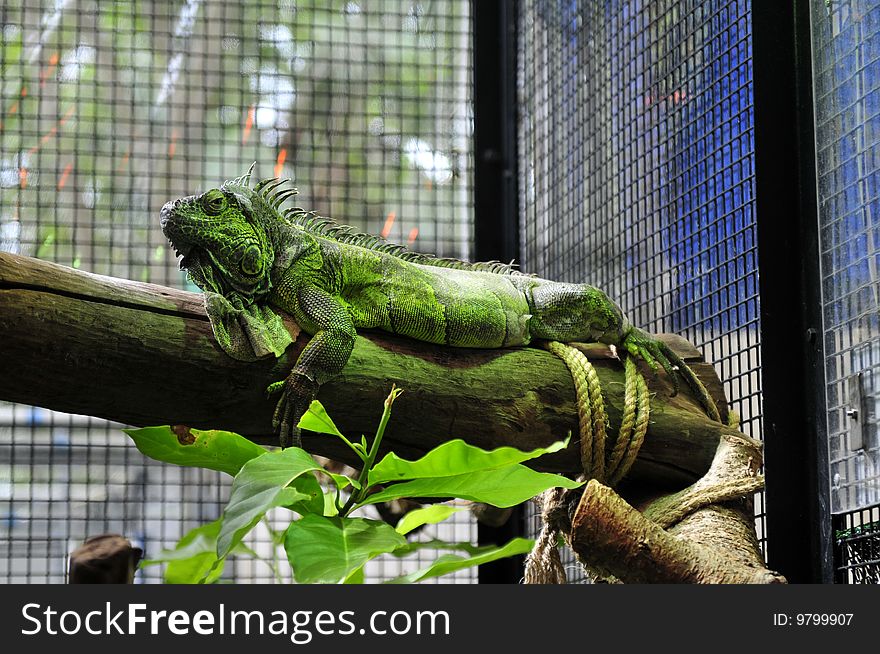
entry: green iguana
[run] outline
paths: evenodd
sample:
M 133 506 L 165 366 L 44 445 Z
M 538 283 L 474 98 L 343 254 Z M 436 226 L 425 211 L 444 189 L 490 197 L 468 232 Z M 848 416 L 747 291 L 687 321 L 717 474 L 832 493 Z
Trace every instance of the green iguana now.
M 282 446 L 300 444 L 298 422 L 323 384 L 343 369 L 354 346 L 357 329 L 378 329 L 431 343 L 455 347 L 490 348 L 525 346 L 536 339 L 601 342 L 611 345 L 647 362 L 656 374 L 660 362 L 678 388 L 676 369 L 696 393 L 708 414 L 718 420 L 716 406 L 688 366 L 663 343 L 631 325 L 615 302 L 591 285 L 555 282 L 525 274 L 501 262 L 472 263 L 417 253 L 298 208 L 282 210 L 280 205 L 297 192 L 278 179 L 263 180 L 251 187 L 252 166 L 248 173 L 201 194 L 169 202 L 161 209 L 161 226 L 194 283 L 206 292 L 206 307 L 217 341 L 230 356 L 247 362 L 271 355 L 280 356 L 292 340 L 275 309 L 288 313 L 311 337 L 286 380 L 273 384 L 266 390 L 283 392 L 272 417 Z

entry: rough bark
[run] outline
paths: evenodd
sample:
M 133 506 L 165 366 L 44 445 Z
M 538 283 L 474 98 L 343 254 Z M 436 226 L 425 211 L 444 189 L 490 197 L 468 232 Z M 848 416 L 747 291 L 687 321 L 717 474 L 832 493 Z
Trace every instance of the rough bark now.
M 744 437 L 726 436 L 720 440 L 712 466 L 701 479 L 683 490 L 642 501 L 638 511 L 613 490 L 593 480 L 587 484 L 574 512 L 568 537 L 570 545 L 584 565 L 598 576 L 630 583 L 785 583 L 785 578 L 766 568 L 755 533 L 752 495 L 763 487 L 763 479 L 758 473 L 762 461 L 760 443 Z
M 225 355 L 215 342 L 199 294 L 86 273 L 35 259 L 0 253 L 0 340 L 3 344 L 4 374 L 0 376 L 0 398 L 68 412 L 102 417 L 132 425 L 172 424 L 233 430 L 261 443 L 275 443 L 270 422 L 274 403 L 262 392 L 270 382 L 283 378 L 307 340 L 303 335 L 282 359 L 243 364 Z M 525 449 L 546 445 L 578 430 L 572 377 L 561 361 L 541 349 L 469 350 L 428 345 L 379 333 L 363 333 L 343 374 L 323 387 L 319 396 L 343 430 L 354 435 L 373 432 L 392 381 L 406 390 L 398 402 L 384 441 L 402 456 L 416 456 L 451 438 L 460 437 L 487 449 L 507 444 Z M 674 488 L 691 483 L 707 470 L 721 436 L 738 432 L 710 421 L 684 389 L 674 398 L 663 374 L 657 379 L 647 376 L 653 395 L 652 424 L 631 476 Z M 618 424 L 623 400 L 622 367 L 605 346 L 583 346 L 596 367 L 605 392 L 611 424 Z M 674 349 L 690 360 L 725 412 L 720 383 L 711 366 L 699 362 L 699 353 L 680 337 L 667 336 Z M 577 437 L 566 451 L 535 460 L 538 469 L 575 474 L 580 470 Z M 350 452 L 334 438 L 305 434 L 304 444 L 313 452 L 350 463 Z

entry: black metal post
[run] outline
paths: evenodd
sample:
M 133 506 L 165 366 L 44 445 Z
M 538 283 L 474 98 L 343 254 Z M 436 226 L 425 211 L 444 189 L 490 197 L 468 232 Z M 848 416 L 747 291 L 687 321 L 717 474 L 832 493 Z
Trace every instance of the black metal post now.
M 516 3 L 512 0 L 473 0 L 474 122 L 475 166 L 474 194 L 475 216 L 475 255 L 477 259 L 495 259 L 509 261 L 520 256 L 517 178 L 516 41 Z
M 516 136 L 517 132 L 516 93 L 516 6 L 514 0 L 473 0 L 471 4 L 473 21 L 474 144 L 475 152 L 474 207 L 475 212 L 474 249 L 475 259 L 510 261 L 519 257 L 519 245 Z M 514 537 L 525 535 L 524 510 L 516 509 L 506 523 L 500 527 L 478 526 L 478 540 L 481 545 L 502 544 Z M 479 583 L 517 583 L 523 575 L 523 557 L 514 557 L 481 566 L 479 570 Z
M 831 582 L 833 573 L 822 342 L 821 285 L 818 231 L 809 11 L 809 0 L 789 2 L 752 2 L 755 141 L 756 208 L 760 280 L 763 406 L 765 452 L 768 564 L 794 582 Z

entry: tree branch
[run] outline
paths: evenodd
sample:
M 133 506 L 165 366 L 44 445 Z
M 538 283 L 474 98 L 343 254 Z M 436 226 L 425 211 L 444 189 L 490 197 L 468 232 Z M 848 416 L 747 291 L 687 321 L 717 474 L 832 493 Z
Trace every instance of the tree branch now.
M 133 425 L 175 424 L 235 431 L 261 443 L 276 443 L 270 424 L 274 403 L 263 395 L 267 385 L 284 377 L 308 339 L 302 334 L 282 359 L 245 363 L 227 357 L 214 340 L 199 294 L 91 274 L 35 259 L 0 253 L 0 330 L 6 374 L 0 376 L 0 398 L 68 412 L 101 417 Z M 487 449 L 509 444 L 527 450 L 575 434 L 568 450 L 535 460 L 536 469 L 578 474 L 577 416 L 572 380 L 562 361 L 541 349 L 469 350 L 436 346 L 383 334 L 363 332 L 343 373 L 322 388 L 319 397 L 341 428 L 351 436 L 374 431 L 391 382 L 405 389 L 386 434 L 386 445 L 403 456 L 416 456 L 455 436 Z M 710 421 L 685 389 L 674 398 L 662 373 L 656 380 L 646 373 L 653 395 L 650 429 L 630 477 L 681 488 L 707 472 L 722 435 L 739 435 L 738 431 Z M 619 424 L 623 401 L 623 368 L 604 345 L 582 346 L 599 373 L 612 426 Z M 669 335 L 668 342 L 693 365 L 726 414 L 720 383 L 710 365 L 699 363 L 699 353 L 683 339 Z M 337 439 L 305 433 L 303 442 L 311 452 L 353 463 L 351 453 Z

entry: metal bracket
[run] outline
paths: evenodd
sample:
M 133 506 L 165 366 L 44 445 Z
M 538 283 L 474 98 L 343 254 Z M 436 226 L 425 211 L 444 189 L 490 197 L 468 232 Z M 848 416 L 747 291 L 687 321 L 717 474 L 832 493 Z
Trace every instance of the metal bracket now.
M 849 418 L 848 427 L 848 442 L 850 451 L 863 450 L 868 422 L 867 406 L 865 402 L 864 383 L 864 376 L 861 372 L 847 379 L 848 393 L 849 399 L 846 414 Z

